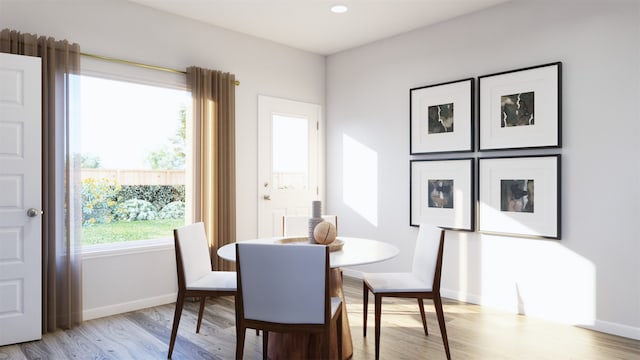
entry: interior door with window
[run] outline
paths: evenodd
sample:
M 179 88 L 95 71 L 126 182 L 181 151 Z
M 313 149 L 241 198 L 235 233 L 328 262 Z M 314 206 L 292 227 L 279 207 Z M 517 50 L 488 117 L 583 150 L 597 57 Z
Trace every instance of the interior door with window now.
M 40 58 L 0 53 L 0 346 L 10 344 L 41 339 L 41 266 L 42 262 L 41 247 L 42 233 L 41 210 L 41 63 Z
M 320 199 L 320 177 L 322 172 L 320 166 L 320 127 L 321 109 L 320 105 L 264 96 L 258 96 L 258 150 L 259 177 L 258 192 L 259 210 L 258 219 L 259 237 L 278 236 L 282 234 L 282 215 L 310 215 L 311 201 Z

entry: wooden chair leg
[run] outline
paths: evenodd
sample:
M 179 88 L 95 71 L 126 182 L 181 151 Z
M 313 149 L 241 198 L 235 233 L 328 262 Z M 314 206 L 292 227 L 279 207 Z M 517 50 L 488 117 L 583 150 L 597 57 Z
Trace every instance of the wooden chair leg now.
M 418 298 L 418 304 L 420 311 L 421 316 L 424 330 L 426 336 L 428 336 L 428 329 L 427 325 L 426 316 L 424 309 L 423 299 L 422 298 Z
M 367 327 L 367 323 L 368 303 L 368 288 L 365 282 L 363 280 L 363 337 L 366 337 Z
M 203 314 L 206 302 L 206 297 L 202 296 L 201 298 L 200 296 L 200 304 L 199 309 L 197 322 L 196 333 L 199 333 L 203 316 Z
M 325 329 L 324 333 L 322 337 L 321 347 L 322 351 L 322 359 L 330 359 L 331 347 L 331 321 L 328 326 L 325 327 Z
M 438 294 L 434 294 L 433 300 L 438 320 L 442 338 L 445 349 L 446 355 L 448 360 L 452 359 L 451 358 L 447 335 L 442 303 L 441 298 Z
M 236 360 L 242 360 L 244 347 L 246 329 L 243 327 L 237 325 L 236 333 Z
M 380 338 L 381 316 L 381 304 L 382 296 L 374 293 L 375 299 L 375 311 L 374 309 L 375 315 L 375 360 L 379 360 L 380 348 Z
M 176 338 L 182 311 L 184 303 L 184 293 L 179 292 L 177 297 L 172 329 L 168 353 L 168 359 L 172 358 L 172 353 L 174 348 L 175 340 Z
M 263 360 L 268 360 L 268 332 L 267 330 L 263 330 L 263 341 L 262 345 L 263 349 Z M 259 331 L 257 328 L 256 331 Z
M 343 358 L 342 353 L 343 355 L 342 340 L 342 310 L 340 310 L 340 313 L 337 318 L 337 322 L 336 327 L 337 325 L 337 342 L 338 356 L 338 360 L 342 360 Z

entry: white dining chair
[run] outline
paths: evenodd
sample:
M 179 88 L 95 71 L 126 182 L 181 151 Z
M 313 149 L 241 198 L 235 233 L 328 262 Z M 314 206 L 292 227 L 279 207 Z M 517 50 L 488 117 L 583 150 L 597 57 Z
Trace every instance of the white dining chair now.
M 282 216 L 282 236 L 308 236 L 309 232 L 309 216 L 287 215 Z M 336 228 L 336 234 L 337 232 L 338 224 L 338 220 L 337 215 L 322 215 L 323 220 L 332 223 Z
M 269 332 L 288 333 L 306 333 L 317 334 L 322 337 L 322 359 L 329 359 L 331 339 L 331 328 L 335 327 L 337 331 L 337 345 L 338 357 L 342 359 L 342 302 L 340 297 L 330 297 L 330 283 L 329 248 L 323 245 L 297 244 L 284 245 L 280 244 L 254 244 L 241 242 L 236 244 L 236 258 L 238 290 L 236 300 L 236 327 L 237 333 L 236 360 L 241 360 L 243 356 L 245 334 L 247 327 L 263 331 L 263 359 L 267 359 Z
M 375 359 L 379 360 L 380 346 L 380 330 L 382 297 L 417 298 L 425 335 L 429 335 L 423 303 L 423 299 L 432 299 L 434 304 L 446 353 L 447 359 L 451 359 L 440 292 L 440 285 L 445 231 L 433 225 L 421 224 L 419 230 L 415 248 L 411 272 L 391 273 L 363 273 L 363 336 L 366 336 L 367 324 L 368 292 L 374 293 L 375 303 Z
M 172 357 L 174 346 L 184 302 L 186 297 L 196 297 L 200 298 L 199 310 L 196 330 L 199 334 L 207 296 L 236 296 L 236 272 L 226 271 L 212 271 L 210 252 L 203 222 L 197 223 L 174 229 L 174 237 L 178 283 L 178 292 L 168 354 L 168 358 Z

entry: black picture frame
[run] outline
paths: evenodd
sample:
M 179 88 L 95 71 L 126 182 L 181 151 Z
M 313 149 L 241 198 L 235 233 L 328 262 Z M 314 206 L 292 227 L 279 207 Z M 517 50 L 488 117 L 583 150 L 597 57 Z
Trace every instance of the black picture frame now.
M 475 207 L 474 164 L 473 158 L 463 158 L 459 159 L 417 160 L 410 160 L 410 226 L 417 226 L 421 223 L 427 223 L 447 229 L 455 230 L 474 231 L 475 227 Z
M 474 151 L 474 138 L 473 134 L 475 113 L 474 98 L 475 78 L 467 78 L 459 80 L 418 87 L 410 89 L 410 155 L 438 153 Z
M 478 158 L 478 231 L 482 233 L 512 236 L 553 239 L 561 240 L 561 154 L 551 155 L 517 156 Z
M 496 73 L 478 77 L 478 93 L 479 97 L 478 106 L 479 121 L 478 128 L 478 145 L 480 151 L 517 149 L 556 148 L 562 147 L 562 61 L 546 64 Z

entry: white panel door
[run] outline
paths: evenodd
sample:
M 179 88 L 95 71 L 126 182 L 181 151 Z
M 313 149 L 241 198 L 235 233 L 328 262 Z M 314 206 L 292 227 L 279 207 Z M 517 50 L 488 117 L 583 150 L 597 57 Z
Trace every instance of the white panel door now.
M 282 215 L 310 215 L 311 201 L 321 198 L 320 179 L 322 173 L 320 165 L 320 125 L 321 109 L 320 105 L 264 96 L 259 96 L 258 103 L 258 148 L 259 182 L 258 186 L 259 204 L 258 225 L 259 237 L 282 235 Z
M 0 346 L 9 344 L 41 339 L 41 275 L 41 240 L 42 236 L 41 207 L 41 63 L 39 58 L 0 53 Z

